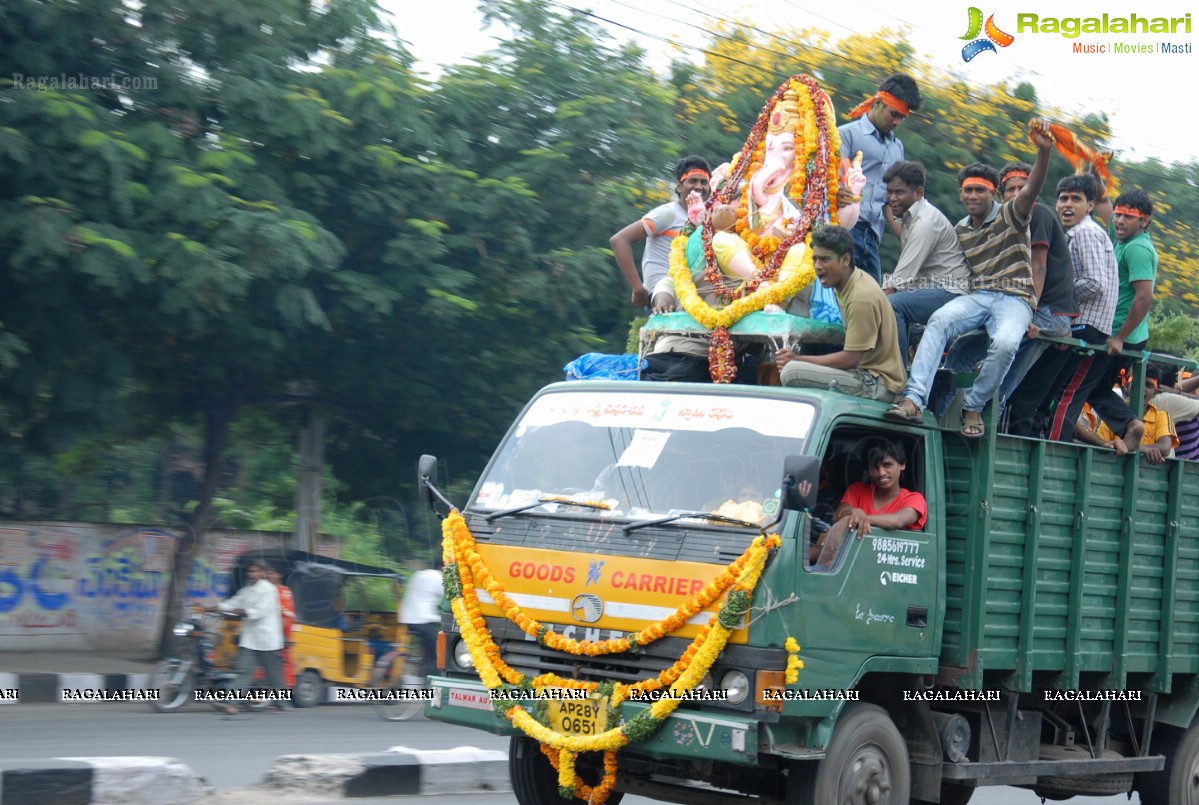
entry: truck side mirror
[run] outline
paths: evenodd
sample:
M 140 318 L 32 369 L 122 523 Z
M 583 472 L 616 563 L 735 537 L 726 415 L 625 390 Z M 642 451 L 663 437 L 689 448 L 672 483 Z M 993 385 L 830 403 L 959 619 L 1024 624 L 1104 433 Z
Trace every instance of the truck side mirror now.
M 424 454 L 418 459 L 418 490 L 419 500 L 423 503 L 430 503 L 432 498 L 429 486 L 435 483 L 437 472 L 438 461 L 435 456 Z
M 784 474 L 782 483 L 784 508 L 801 511 L 810 511 L 815 505 L 819 481 L 820 459 L 814 456 L 802 455 L 790 455 L 784 459 Z

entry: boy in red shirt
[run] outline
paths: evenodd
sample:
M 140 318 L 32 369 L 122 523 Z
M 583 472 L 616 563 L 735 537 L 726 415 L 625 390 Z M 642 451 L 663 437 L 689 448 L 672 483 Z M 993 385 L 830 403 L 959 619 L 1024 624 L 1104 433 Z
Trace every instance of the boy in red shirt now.
M 826 569 L 833 564 L 847 531 L 856 531 L 859 539 L 868 534 L 872 525 L 888 530 L 923 529 L 927 516 L 927 504 L 922 494 L 903 489 L 899 486 L 900 478 L 906 467 L 906 454 L 901 445 L 889 442 L 870 448 L 866 457 L 871 483 L 858 482 L 851 484 L 844 494 L 834 516 L 834 526 L 812 547 L 811 560 L 821 569 Z

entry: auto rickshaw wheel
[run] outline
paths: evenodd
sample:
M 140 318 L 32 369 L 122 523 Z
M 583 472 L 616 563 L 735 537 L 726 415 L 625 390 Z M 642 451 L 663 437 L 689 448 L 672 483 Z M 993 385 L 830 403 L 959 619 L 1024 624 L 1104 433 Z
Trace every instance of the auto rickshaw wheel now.
M 311 668 L 303 672 L 297 679 L 293 694 L 293 705 L 299 708 L 306 708 L 315 706 L 322 703 L 324 699 L 325 684 L 319 673 Z

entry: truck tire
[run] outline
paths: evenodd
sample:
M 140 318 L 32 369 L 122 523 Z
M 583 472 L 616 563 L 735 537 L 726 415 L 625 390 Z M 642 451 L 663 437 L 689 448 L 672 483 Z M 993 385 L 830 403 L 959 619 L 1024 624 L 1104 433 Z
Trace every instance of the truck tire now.
M 939 803 L 933 803 L 929 801 L 915 799 L 911 800 L 911 805 L 967 805 L 971 799 L 976 789 L 972 787 L 943 783 Z
M 523 735 L 517 735 L 510 738 L 509 761 L 509 772 L 514 795 L 519 805 L 563 805 L 567 803 L 580 803 L 584 801 L 576 797 L 566 801 L 558 795 L 557 774 L 548 760 L 541 751 L 537 742 Z M 624 796 L 621 791 L 612 791 L 605 802 L 618 805 Z M 584 779 L 590 786 L 599 783 L 596 775 L 584 773 Z
M 1157 736 L 1162 737 L 1162 752 L 1166 758 L 1165 768 L 1159 772 L 1137 774 L 1135 787 L 1139 794 L 1142 805 L 1196 805 L 1199 801 L 1199 727 L 1194 725 L 1185 731 L 1159 726 Z
M 1132 789 L 1133 773 L 1124 773 L 1085 775 L 1068 777 L 1060 776 L 1041 776 L 1032 790 L 1036 795 L 1053 800 L 1062 800 L 1082 795 L 1093 796 L 1108 796 L 1127 793 Z
M 906 744 L 887 712 L 882 708 L 872 704 L 852 703 L 846 707 L 836 724 L 823 761 L 794 763 L 787 775 L 786 805 L 910 805 L 910 768 Z

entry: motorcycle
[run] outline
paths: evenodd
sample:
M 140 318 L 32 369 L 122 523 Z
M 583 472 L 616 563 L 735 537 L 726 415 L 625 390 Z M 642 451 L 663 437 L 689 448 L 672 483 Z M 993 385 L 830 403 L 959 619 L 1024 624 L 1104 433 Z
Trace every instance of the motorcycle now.
M 160 691 L 158 699 L 149 703 L 156 712 L 173 712 L 185 705 L 196 689 L 228 689 L 238 674 L 230 668 L 218 666 L 215 660 L 216 648 L 214 637 L 220 634 L 219 624 L 223 616 L 195 609 L 189 621 L 176 624 L 173 629 L 174 635 L 187 643 L 179 656 L 163 660 L 151 673 L 146 687 Z M 251 709 L 262 709 L 270 703 L 265 700 L 247 702 Z M 214 708 L 221 703 L 213 702 Z

